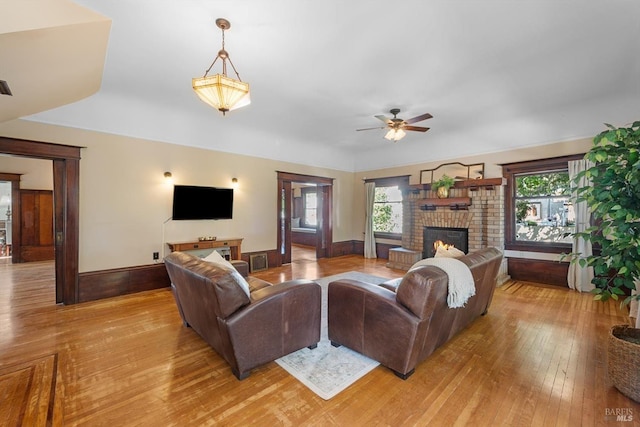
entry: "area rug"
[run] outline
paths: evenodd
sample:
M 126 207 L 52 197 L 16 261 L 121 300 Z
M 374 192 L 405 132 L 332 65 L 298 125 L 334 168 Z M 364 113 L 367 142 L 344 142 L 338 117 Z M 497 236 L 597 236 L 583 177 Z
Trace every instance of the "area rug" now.
M 382 283 L 388 279 L 357 272 L 349 272 L 314 280 L 322 286 L 321 328 L 321 339 L 316 349 L 310 350 L 307 347 L 276 360 L 277 363 L 311 390 L 323 399 L 328 400 L 335 396 L 379 365 L 377 361 L 372 360 L 343 346 L 337 348 L 332 346 L 328 339 L 327 310 L 327 289 L 330 282 L 340 279 L 354 279 L 376 284 Z

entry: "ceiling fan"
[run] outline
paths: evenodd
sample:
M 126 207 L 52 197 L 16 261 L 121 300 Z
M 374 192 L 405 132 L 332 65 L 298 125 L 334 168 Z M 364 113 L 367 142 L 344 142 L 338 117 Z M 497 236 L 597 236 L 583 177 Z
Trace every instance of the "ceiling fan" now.
M 388 118 L 382 115 L 376 115 L 375 117 L 385 123 L 385 126 L 360 129 L 356 131 L 360 131 L 378 129 L 390 129 L 385 136 L 386 139 L 391 140 L 395 142 L 401 139 L 406 135 L 406 131 L 411 131 L 426 132 L 431 128 L 416 126 L 410 126 L 411 124 L 425 120 L 433 117 L 431 114 L 427 113 L 405 120 L 396 117 L 400 113 L 400 109 L 396 108 L 390 110 L 390 113 L 393 114 L 393 118 Z

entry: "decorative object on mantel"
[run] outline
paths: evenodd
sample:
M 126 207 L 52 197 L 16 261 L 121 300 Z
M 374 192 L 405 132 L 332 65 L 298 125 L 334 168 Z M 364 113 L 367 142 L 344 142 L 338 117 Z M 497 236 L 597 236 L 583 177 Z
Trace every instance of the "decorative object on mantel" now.
M 454 178 L 451 177 L 445 174 L 443 174 L 440 179 L 432 182 L 431 186 L 432 190 L 436 191 L 437 196 L 440 198 L 449 198 L 449 189 L 454 186 L 455 182 Z
M 213 236 L 201 236 L 203 237 L 198 237 L 198 241 L 216 241 L 217 237 Z
M 452 177 L 457 181 L 482 180 L 484 177 L 484 163 L 472 164 L 465 164 L 458 162 L 453 162 L 442 164 L 433 169 L 420 170 L 420 184 L 431 184 L 440 179 L 445 175 Z
M 202 78 L 192 78 L 192 87 L 201 100 L 219 110 L 225 115 L 227 111 L 231 111 L 250 104 L 250 99 L 249 84 L 241 81 L 240 77 L 225 48 L 225 43 L 224 32 L 229 29 L 231 25 L 229 21 L 223 18 L 218 18 L 215 22 L 218 27 L 222 30 L 222 48 L 218 53 L 216 57 L 205 73 Z M 208 74 L 218 59 L 222 59 L 222 74 L 217 74 L 209 77 Z M 227 59 L 237 76 L 237 80 L 227 76 L 226 65 Z

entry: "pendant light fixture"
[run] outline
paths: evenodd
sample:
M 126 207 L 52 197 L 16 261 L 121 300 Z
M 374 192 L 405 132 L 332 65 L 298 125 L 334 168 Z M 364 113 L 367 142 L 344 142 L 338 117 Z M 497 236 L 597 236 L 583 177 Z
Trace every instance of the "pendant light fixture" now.
M 218 18 L 215 22 L 218 27 L 222 30 L 222 48 L 210 66 L 206 71 L 202 78 L 192 78 L 192 86 L 195 92 L 201 100 L 217 109 L 225 115 L 227 111 L 231 111 L 250 104 L 250 99 L 249 84 L 241 81 L 240 77 L 225 48 L 225 31 L 229 29 L 231 25 L 229 21 L 223 18 Z M 222 74 L 217 74 L 212 77 L 207 75 L 219 58 L 222 62 Z M 237 80 L 227 76 L 226 64 L 228 61 L 237 77 Z

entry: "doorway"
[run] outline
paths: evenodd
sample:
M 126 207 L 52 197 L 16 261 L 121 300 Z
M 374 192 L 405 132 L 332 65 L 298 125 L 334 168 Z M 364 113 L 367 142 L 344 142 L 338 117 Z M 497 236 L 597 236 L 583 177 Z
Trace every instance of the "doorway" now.
M 292 228 L 298 229 L 296 241 L 304 241 L 308 247 L 314 248 L 316 259 L 331 257 L 332 237 L 332 201 L 333 179 L 324 177 L 305 175 L 278 171 L 278 192 L 277 196 L 278 222 L 278 231 L 277 246 L 281 264 L 289 264 L 292 260 L 292 247 L 293 239 Z M 300 199 L 296 201 L 299 191 Z
M 10 138 L 0 136 L 0 153 L 15 156 L 53 160 L 53 189 L 54 241 L 56 280 L 56 303 L 73 304 L 78 302 L 79 217 L 79 167 L 81 147 L 55 144 L 43 142 Z M 20 221 L 16 216 L 16 212 L 21 212 L 14 192 L 12 196 L 13 234 L 12 238 L 14 245 L 12 249 L 14 260 L 16 251 L 15 243 L 20 241 L 19 229 L 15 223 Z M 12 190 L 19 191 L 19 174 L 18 179 L 12 182 Z

